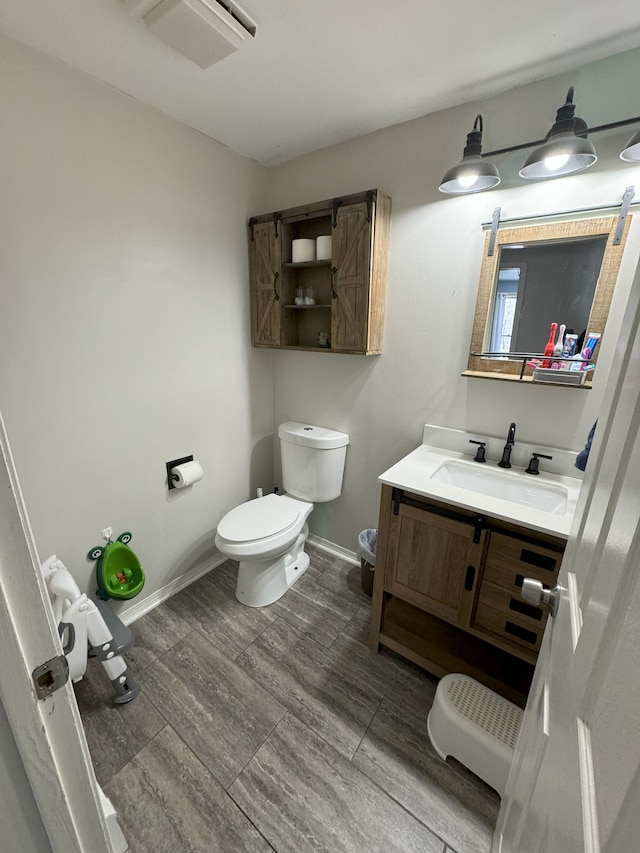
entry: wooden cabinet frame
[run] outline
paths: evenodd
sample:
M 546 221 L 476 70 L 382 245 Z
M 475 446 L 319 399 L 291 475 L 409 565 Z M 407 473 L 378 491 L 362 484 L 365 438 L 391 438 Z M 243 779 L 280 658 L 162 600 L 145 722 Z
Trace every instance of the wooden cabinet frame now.
M 263 347 L 363 354 L 379 354 L 382 350 L 391 208 L 391 199 L 378 189 L 254 217 L 249 220 L 252 306 L 252 341 L 254 346 Z M 299 238 L 313 239 L 323 235 L 332 235 L 332 259 L 304 262 L 292 262 L 292 242 Z M 298 305 L 295 301 L 297 290 L 313 288 L 315 305 Z M 329 336 L 329 346 L 320 346 L 320 333 Z

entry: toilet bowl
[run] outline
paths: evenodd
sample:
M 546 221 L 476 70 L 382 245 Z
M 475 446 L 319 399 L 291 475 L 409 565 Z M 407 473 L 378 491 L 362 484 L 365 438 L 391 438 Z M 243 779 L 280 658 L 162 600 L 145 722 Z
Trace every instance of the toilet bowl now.
M 227 513 L 219 523 L 215 539 L 216 546 L 221 553 L 239 562 L 236 596 L 241 603 L 253 607 L 262 607 L 274 603 L 303 575 L 309 565 L 309 556 L 303 550 L 309 531 L 306 521 L 314 506 L 314 501 L 328 501 L 340 496 L 349 435 L 336 431 L 295 422 L 287 422 L 279 427 L 282 455 L 283 483 L 288 492 L 283 495 L 272 494 L 246 502 Z
M 224 555 L 239 561 L 239 569 L 236 596 L 241 603 L 254 607 L 267 606 L 280 598 L 287 590 L 308 568 L 310 558 L 304 551 L 304 545 L 309 531 L 306 521 L 313 508 L 313 504 L 284 495 L 271 494 L 261 498 L 256 498 L 231 510 L 219 523 L 216 538 L 216 546 Z

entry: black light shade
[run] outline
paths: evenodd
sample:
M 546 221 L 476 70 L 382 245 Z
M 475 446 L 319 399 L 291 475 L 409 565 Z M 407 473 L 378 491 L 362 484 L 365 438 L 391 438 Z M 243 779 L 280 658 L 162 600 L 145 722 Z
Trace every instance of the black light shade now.
M 555 123 L 546 137 L 546 142 L 531 153 L 519 173 L 521 177 L 528 179 L 536 179 L 553 178 L 582 171 L 597 162 L 596 152 L 590 141 L 583 136 L 578 135 L 586 130 L 586 125 L 583 120 L 574 116 L 575 108 L 573 101 L 573 86 L 567 93 L 566 103 L 558 109 Z
M 637 131 L 631 138 L 620 155 L 620 159 L 629 162 L 636 162 L 640 161 L 640 131 Z
M 467 142 L 460 163 L 448 170 L 440 183 L 439 190 L 447 194 L 465 194 L 483 191 L 491 188 L 500 183 L 500 177 L 497 169 L 494 164 L 483 159 L 481 155 L 482 147 L 481 143 L 482 139 L 483 123 L 482 116 L 478 115 L 475 120 L 473 129 L 467 136 Z

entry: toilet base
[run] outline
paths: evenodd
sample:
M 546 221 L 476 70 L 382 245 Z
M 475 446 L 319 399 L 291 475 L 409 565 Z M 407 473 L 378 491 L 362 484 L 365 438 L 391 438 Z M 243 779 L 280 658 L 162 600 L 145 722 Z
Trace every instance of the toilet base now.
M 269 561 L 240 561 L 236 591 L 236 597 L 242 604 L 252 607 L 265 607 L 277 601 L 306 571 L 310 562 L 309 555 L 303 550 L 309 531 L 306 524 L 293 545 L 284 555 Z

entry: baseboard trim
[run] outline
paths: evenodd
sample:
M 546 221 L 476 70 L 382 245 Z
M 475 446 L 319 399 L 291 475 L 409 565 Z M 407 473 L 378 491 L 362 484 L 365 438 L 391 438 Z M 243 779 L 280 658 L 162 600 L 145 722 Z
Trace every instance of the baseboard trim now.
M 309 534 L 307 541 L 324 551 L 333 555 L 354 563 L 360 566 L 360 561 L 355 552 L 347 550 L 336 544 L 321 538 L 313 534 Z
M 117 614 L 121 621 L 126 625 L 130 625 L 185 588 L 213 569 L 221 565 L 228 558 L 221 554 L 203 564 L 195 567 L 181 576 L 139 602 L 134 604 L 124 612 Z M 328 553 L 358 565 L 360 561 L 355 553 L 320 537 L 310 534 L 307 541 L 311 544 Z
M 168 584 L 118 615 L 121 620 L 125 625 L 129 625 L 148 613 L 213 569 L 218 567 L 228 559 L 223 554 L 219 555 L 203 564 L 197 566 L 172 581 Z

